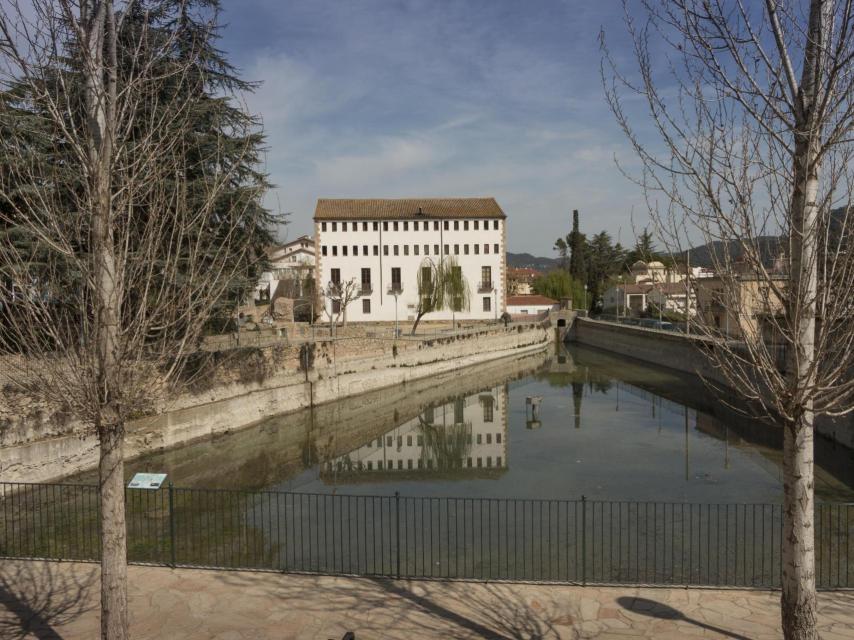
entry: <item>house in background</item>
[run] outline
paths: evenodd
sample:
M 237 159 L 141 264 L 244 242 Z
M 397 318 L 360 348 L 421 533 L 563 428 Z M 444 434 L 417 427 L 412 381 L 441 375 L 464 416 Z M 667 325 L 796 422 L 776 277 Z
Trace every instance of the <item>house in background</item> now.
M 507 312 L 512 316 L 522 316 L 535 315 L 552 310 L 556 310 L 559 306 L 559 302 L 541 295 L 532 294 L 528 295 L 508 296 L 507 301 Z
M 279 297 L 285 297 L 295 299 L 308 295 L 306 289 L 314 278 L 315 258 L 315 243 L 312 237 L 304 235 L 292 241 L 279 245 L 270 246 L 266 250 L 271 269 L 262 273 L 256 291 L 256 299 L 260 302 L 272 302 Z
M 533 283 L 536 278 L 542 275 L 541 272 L 536 269 L 525 267 L 519 268 L 508 268 L 507 273 L 507 296 L 529 295 L 533 293 Z
M 756 339 L 762 336 L 766 342 L 773 342 L 779 339 L 774 333 L 772 319 L 784 312 L 782 300 L 775 294 L 766 280 L 746 271 L 742 271 L 726 278 L 719 276 L 704 279 L 697 283 L 698 318 L 707 327 L 718 332 L 722 335 L 734 339 Z M 787 277 L 782 274 L 771 276 L 776 285 L 782 288 L 787 284 Z
M 506 216 L 494 198 L 337 199 L 318 199 L 314 218 L 317 259 L 316 280 L 317 291 L 324 291 L 330 283 L 345 284 L 353 280 L 358 296 L 344 311 L 349 322 L 414 320 L 418 303 L 418 275 L 420 270 L 453 257 L 470 291 L 470 310 L 453 312 L 449 309 L 428 314 L 424 320 L 474 320 L 496 319 L 506 309 Z M 340 300 L 322 300 L 329 318 L 340 312 Z

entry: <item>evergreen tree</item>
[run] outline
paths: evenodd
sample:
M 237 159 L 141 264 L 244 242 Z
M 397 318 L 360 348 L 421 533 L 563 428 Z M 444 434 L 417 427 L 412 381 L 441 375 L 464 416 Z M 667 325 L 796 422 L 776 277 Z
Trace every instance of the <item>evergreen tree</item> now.
M 578 210 L 573 210 L 573 222 L 572 231 L 569 237 L 571 253 L 569 271 L 574 280 L 585 283 L 586 279 L 585 251 L 586 249 L 585 236 L 579 232 L 579 217 Z

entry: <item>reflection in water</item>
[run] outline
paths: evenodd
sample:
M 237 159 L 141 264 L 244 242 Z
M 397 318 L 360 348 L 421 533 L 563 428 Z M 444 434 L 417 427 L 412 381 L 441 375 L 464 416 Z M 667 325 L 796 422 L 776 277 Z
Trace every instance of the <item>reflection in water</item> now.
M 373 481 L 389 481 L 430 476 L 451 478 L 455 476 L 490 477 L 501 473 L 507 466 L 507 415 L 506 408 L 507 390 L 503 384 L 471 395 L 457 397 L 446 403 L 427 407 L 422 413 L 359 447 L 324 463 L 321 477 L 335 484 L 342 482 L 356 482 L 363 476 Z
M 468 370 L 370 393 L 296 413 L 270 418 L 251 428 L 133 461 L 127 471 L 166 471 L 176 486 L 264 489 L 372 495 L 433 496 L 512 498 L 629 500 L 719 503 L 736 501 L 777 503 L 782 499 L 780 430 L 738 415 L 711 395 L 697 379 L 605 352 L 573 346 L 553 353 L 494 362 Z M 854 458 L 851 451 L 816 438 L 816 492 L 819 500 L 851 500 L 854 496 Z M 535 419 L 528 401 L 536 398 L 539 406 Z

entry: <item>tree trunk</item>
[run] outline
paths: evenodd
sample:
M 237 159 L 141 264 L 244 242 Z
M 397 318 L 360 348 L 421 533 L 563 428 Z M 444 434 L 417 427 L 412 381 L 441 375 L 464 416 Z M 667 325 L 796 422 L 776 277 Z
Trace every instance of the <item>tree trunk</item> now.
M 411 331 L 410 335 L 414 336 L 415 334 L 420 321 L 425 314 L 426 313 L 422 312 L 417 315 Z
M 99 427 L 100 458 L 99 462 L 101 549 L 101 637 L 111 640 L 128 638 L 127 575 L 127 554 L 124 485 L 123 438 L 123 424 L 106 424 Z

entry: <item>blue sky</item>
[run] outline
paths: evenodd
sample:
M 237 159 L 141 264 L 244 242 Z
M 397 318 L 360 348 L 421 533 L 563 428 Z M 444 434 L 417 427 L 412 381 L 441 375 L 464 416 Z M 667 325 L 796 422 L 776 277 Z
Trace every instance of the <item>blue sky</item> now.
M 612 48 L 619 57 L 627 44 L 621 6 L 616 0 L 426 1 L 224 0 L 222 47 L 247 79 L 263 82 L 255 94 L 247 98 L 249 108 L 262 117 L 268 138 L 267 169 L 277 187 L 269 196 L 269 205 L 294 214 L 283 235 L 291 237 L 310 232 L 315 200 L 322 197 L 495 196 L 509 217 L 509 250 L 552 256 L 554 238 L 569 231 L 571 209 L 580 209 L 582 230 L 589 234 L 605 229 L 628 245 L 632 242 L 631 206 L 636 227 L 643 227 L 646 217 L 639 189 L 620 175 L 613 161 L 615 154 L 630 161 L 632 156 L 604 101 L 599 76 L 598 32 L 604 26 Z

